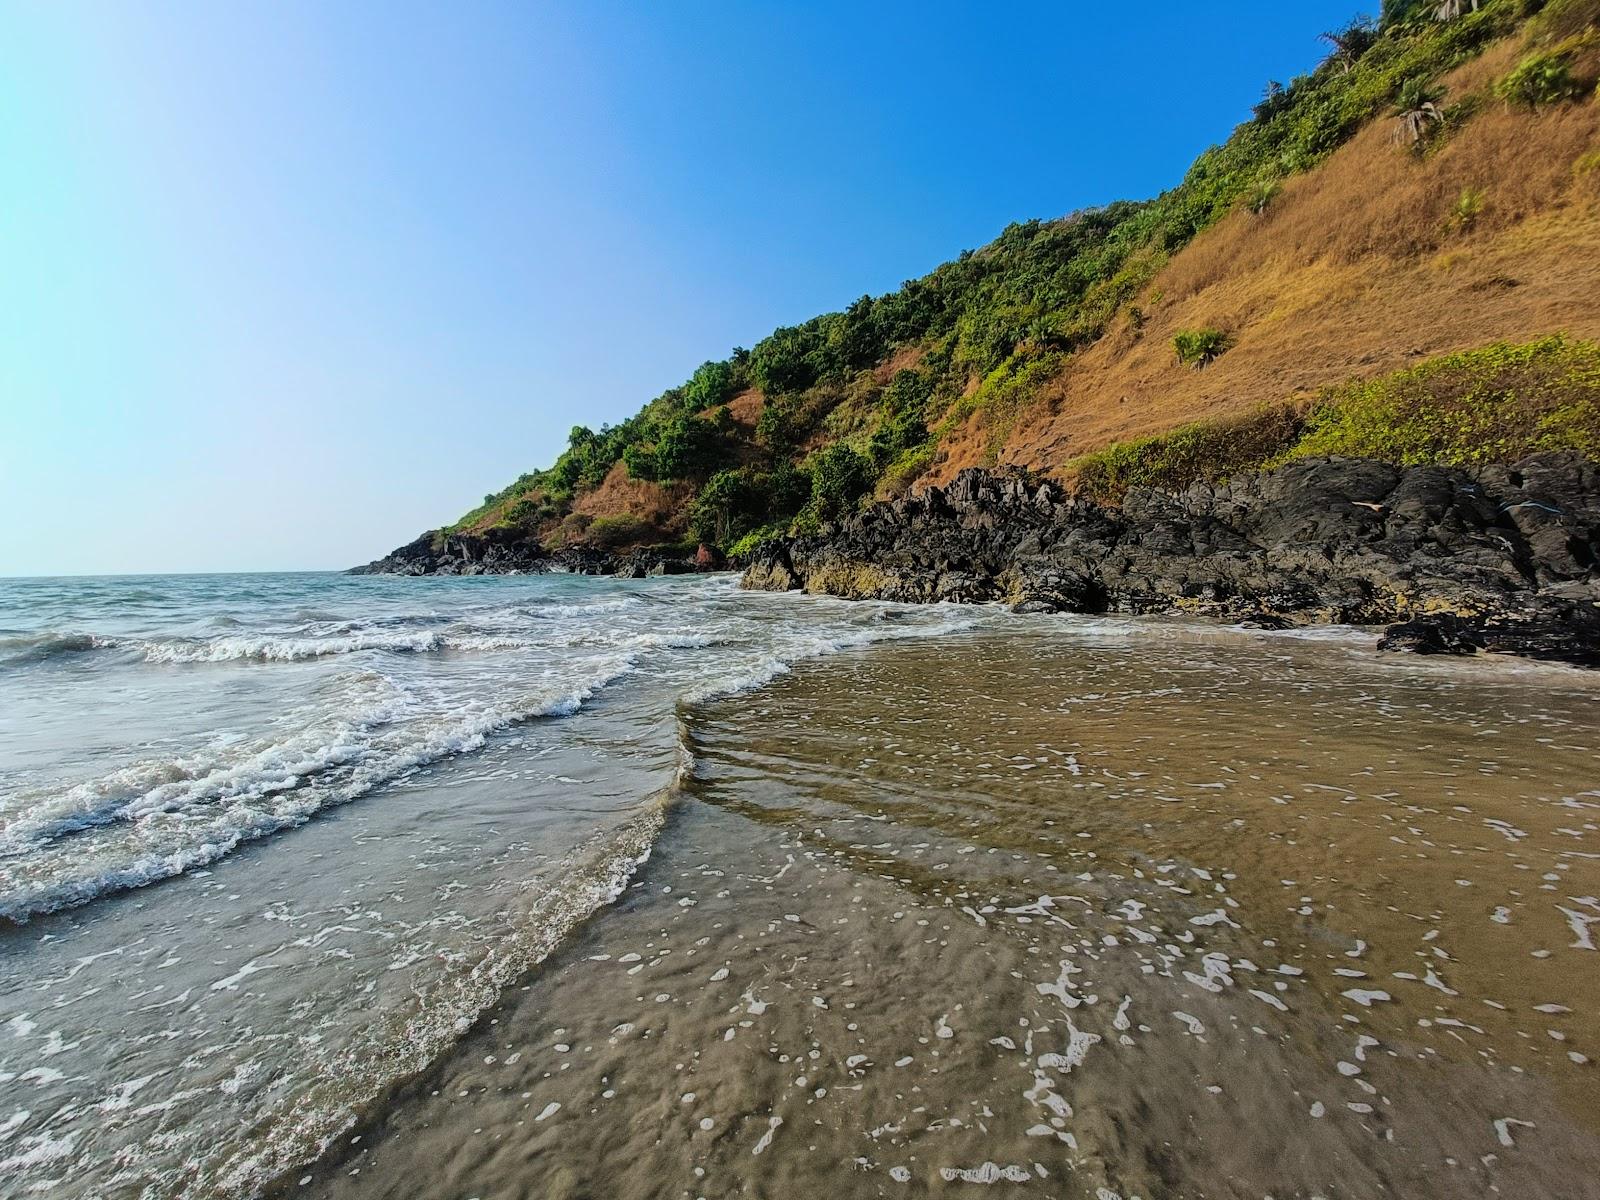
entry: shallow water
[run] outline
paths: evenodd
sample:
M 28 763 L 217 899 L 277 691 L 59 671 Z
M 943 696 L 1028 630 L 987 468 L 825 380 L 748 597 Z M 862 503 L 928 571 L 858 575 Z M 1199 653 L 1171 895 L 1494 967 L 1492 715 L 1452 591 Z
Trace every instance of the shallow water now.
M 968 1195 L 979 1185 L 1051 1197 L 1600 1197 L 1600 1113 L 1592 1059 L 1600 1050 L 1597 684 L 1592 676 L 1560 668 L 1378 657 L 1346 630 L 1297 639 L 1168 623 L 1039 619 L 817 660 L 750 696 L 688 707 L 694 776 L 669 811 L 653 855 L 615 904 L 513 987 L 435 1065 L 392 1093 L 317 1163 L 280 1179 L 281 1195 L 348 1197 Z
M 965 1195 L 984 1185 L 1050 1197 L 1598 1197 L 1600 996 L 1600 682 L 1571 668 L 1376 656 L 1362 631 L 1265 634 L 1172 621 L 1017 618 L 992 609 L 909 608 L 737 593 L 729 581 L 243 579 L 102 583 L 8 608 L 11 660 L 0 669 L 0 900 L 14 921 L 0 927 L 0 1193 L 7 1196 L 606 1197 Z M 407 703 L 364 725 L 342 698 L 379 674 Z
M 752 687 L 813 656 L 995 620 L 995 614 L 794 601 L 738 593 L 731 578 L 627 581 L 562 578 L 407 580 L 306 576 L 0 581 L 0 1194 L 62 1196 L 249 1196 L 286 1167 L 314 1156 L 397 1080 L 428 1068 L 511 985 L 623 886 L 654 843 L 683 760 L 678 703 Z

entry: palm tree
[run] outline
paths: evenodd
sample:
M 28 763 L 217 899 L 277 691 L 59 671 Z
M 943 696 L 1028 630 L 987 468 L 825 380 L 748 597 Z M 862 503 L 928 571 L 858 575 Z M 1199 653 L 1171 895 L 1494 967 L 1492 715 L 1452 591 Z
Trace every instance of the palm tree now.
M 1431 126 L 1445 124 L 1445 114 L 1439 103 L 1443 96 L 1443 90 L 1417 79 L 1409 79 L 1400 89 L 1393 114 L 1399 121 L 1394 137 L 1397 142 L 1408 140 L 1414 146 L 1421 142 Z
M 1370 18 L 1360 16 L 1342 30 L 1320 34 L 1319 39 L 1333 47 L 1333 60 L 1341 63 L 1344 73 L 1348 73 L 1352 67 L 1377 41 L 1377 31 Z

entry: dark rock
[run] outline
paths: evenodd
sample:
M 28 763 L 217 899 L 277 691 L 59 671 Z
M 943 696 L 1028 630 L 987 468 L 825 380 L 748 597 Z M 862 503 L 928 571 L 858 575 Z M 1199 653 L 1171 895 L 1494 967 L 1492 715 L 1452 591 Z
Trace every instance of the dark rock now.
M 453 575 L 541 573 L 553 569 L 552 557 L 537 540 L 521 531 L 501 528 L 479 533 L 447 533 L 440 530 L 425 534 L 381 559 L 351 570 L 349 574 Z
M 1278 631 L 1300 627 L 1298 623 L 1277 613 L 1269 612 L 1258 612 L 1246 616 L 1241 620 L 1240 624 L 1246 627 L 1267 630 Z
M 605 575 L 639 579 L 652 575 L 666 575 L 718 569 L 717 560 L 708 555 L 689 557 L 674 548 L 646 548 L 619 553 L 588 546 L 571 546 L 550 552 L 526 531 L 500 528 L 478 533 L 446 533 L 442 530 L 426 534 L 372 563 L 352 569 L 349 574 L 452 575 L 545 573 L 554 571 L 596 576 Z
M 1470 622 L 1448 614 L 1431 618 L 1421 618 L 1389 626 L 1384 632 L 1378 643 L 1378 650 L 1408 652 L 1422 654 L 1469 655 L 1479 653 L 1484 648 L 1484 640 Z
M 1016 472 L 964 471 L 945 488 L 873 506 L 808 536 L 765 544 L 750 555 L 742 582 L 745 587 L 906 601 L 1005 601 L 1021 612 L 1184 612 L 1277 627 L 1318 622 L 1392 625 L 1385 647 L 1436 653 L 1488 651 L 1589 663 L 1600 659 L 1600 467 L 1570 453 L 1472 470 L 1436 467 L 1403 468 L 1364 459 L 1306 460 L 1177 493 L 1133 488 L 1120 508 L 1098 506 Z

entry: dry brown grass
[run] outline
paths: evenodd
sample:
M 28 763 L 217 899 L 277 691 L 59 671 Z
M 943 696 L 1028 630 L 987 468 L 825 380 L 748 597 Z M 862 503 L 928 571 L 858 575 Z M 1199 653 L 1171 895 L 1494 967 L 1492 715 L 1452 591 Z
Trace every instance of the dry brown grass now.
M 1124 316 L 1044 391 L 1039 408 L 1017 423 L 997 459 L 1053 471 L 1076 455 L 1183 424 L 1301 395 L 1347 379 L 1395 370 L 1417 359 L 1503 340 L 1524 341 L 1556 331 L 1593 339 L 1600 331 L 1600 172 L 1579 165 L 1600 146 L 1600 103 L 1593 99 L 1535 113 L 1511 109 L 1493 99 L 1423 158 L 1393 144 L 1386 121 L 1367 128 L 1316 172 L 1287 181 L 1264 215 L 1236 212 L 1195 240 L 1158 274 L 1139 301 L 1146 320 L 1137 331 Z M 925 480 L 938 483 L 993 453 L 981 414 L 949 434 Z M 1450 101 L 1485 90 L 1526 52 L 1519 40 L 1502 45 L 1446 78 Z M 1234 336 L 1235 347 L 1203 371 L 1182 367 L 1172 349 L 1173 334 L 1185 328 L 1218 328 Z M 1483 208 L 1469 224 L 1451 218 L 1467 188 L 1483 192 Z
M 926 356 L 927 348 L 921 345 L 908 345 L 896 349 L 888 359 L 874 368 L 874 374 L 880 384 L 888 384 L 899 371 L 915 369 Z
M 734 421 L 745 429 L 747 433 L 753 434 L 761 412 L 766 404 L 764 394 L 758 389 L 750 388 L 734 396 L 727 404 Z
M 682 535 L 686 529 L 688 503 L 692 488 L 682 481 L 666 484 L 631 479 L 623 463 L 617 462 L 599 487 L 578 497 L 571 508 L 573 512 L 596 519 L 629 515 L 635 516 L 650 526 L 653 533 L 647 540 L 665 540 Z

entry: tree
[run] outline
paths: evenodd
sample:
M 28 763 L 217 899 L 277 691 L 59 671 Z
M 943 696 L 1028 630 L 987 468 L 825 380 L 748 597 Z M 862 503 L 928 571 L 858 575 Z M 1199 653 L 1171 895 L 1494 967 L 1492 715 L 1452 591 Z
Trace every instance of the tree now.
M 704 477 L 715 468 L 720 447 L 720 439 L 712 422 L 688 414 L 669 420 L 661 429 L 656 442 L 654 453 L 657 475 L 661 479 L 690 479 Z
M 722 470 L 711 476 L 697 497 L 690 515 L 690 531 L 699 542 L 720 546 L 726 546 L 759 524 L 764 508 L 764 498 L 753 479 L 743 470 Z
M 632 443 L 624 449 L 623 460 L 630 477 L 637 480 L 654 481 L 659 478 L 659 468 L 655 452 L 649 447 L 641 443 Z
M 885 389 L 879 404 L 880 422 L 870 441 L 869 450 L 874 462 L 881 466 L 891 462 L 901 454 L 924 443 L 929 436 L 925 421 L 925 409 L 932 390 L 932 383 L 916 371 L 902 369 Z
M 1422 141 L 1431 126 L 1445 124 L 1445 115 L 1438 102 L 1443 98 L 1443 89 L 1414 78 L 1406 81 L 1399 92 L 1393 114 L 1399 122 L 1394 135 L 1396 142 L 1407 141 L 1414 146 Z
M 791 517 L 801 509 L 811 496 L 813 489 L 812 475 L 806 470 L 786 461 L 777 464 L 764 479 L 764 485 L 769 519 L 782 520 Z
M 1289 108 L 1292 102 L 1290 91 L 1278 80 L 1269 80 L 1263 89 L 1261 99 L 1252 109 L 1254 117 L 1258 122 L 1265 122 Z
M 1333 48 L 1332 60 L 1341 64 L 1344 73 L 1348 74 L 1354 64 L 1377 42 L 1378 32 L 1370 18 L 1363 16 L 1352 21 L 1342 30 L 1322 33 L 1318 38 Z
M 816 455 L 811 461 L 812 497 L 822 515 L 833 516 L 847 510 L 873 486 L 874 472 L 868 459 L 847 445 L 840 443 L 828 447 Z
M 813 355 L 819 345 L 815 329 L 804 326 L 781 328 L 757 345 L 751 355 L 750 366 L 751 375 L 759 387 L 770 397 L 776 394 L 802 390 L 814 383 L 819 376 Z
M 722 404 L 733 395 L 735 384 L 735 371 L 733 365 L 726 361 L 707 361 L 697 369 L 683 388 L 683 403 L 691 412 L 698 412 Z
M 756 426 L 758 440 L 772 458 L 781 459 L 793 453 L 798 446 L 804 435 L 796 408 L 792 402 L 780 397 L 769 397 L 758 416 Z

